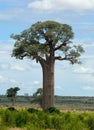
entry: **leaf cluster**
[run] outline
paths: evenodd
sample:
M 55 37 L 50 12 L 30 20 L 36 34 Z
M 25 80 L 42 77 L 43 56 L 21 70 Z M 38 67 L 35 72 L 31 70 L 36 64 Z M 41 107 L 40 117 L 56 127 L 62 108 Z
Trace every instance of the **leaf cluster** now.
M 11 88 L 7 89 L 7 90 L 6 94 L 7 92 L 7 97 L 15 97 L 17 93 L 18 90 L 19 92 L 20 88 L 18 87 L 14 87 L 16 88 Z
M 46 60 L 51 59 L 52 56 L 54 60 L 69 60 L 72 64 L 76 63 L 80 63 L 79 59 L 78 59 L 80 56 L 84 51 L 83 47 L 81 45 L 71 46 L 72 40 L 74 36 L 71 26 L 53 21 L 46 21 L 44 22 L 38 22 L 34 24 L 28 29 L 23 31 L 21 34 L 17 35 L 12 34 L 11 37 L 12 38 L 15 40 L 15 43 L 12 55 L 13 56 L 19 59 L 24 59 L 22 58 L 27 57 L 34 60 L 35 58 L 36 62 L 43 60 L 48 61 Z M 59 52 L 61 53 L 58 53 Z

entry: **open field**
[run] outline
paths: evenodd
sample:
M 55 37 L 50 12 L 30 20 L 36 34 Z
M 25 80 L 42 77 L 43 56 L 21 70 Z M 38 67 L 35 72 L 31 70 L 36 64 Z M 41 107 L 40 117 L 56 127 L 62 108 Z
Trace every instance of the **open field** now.
M 56 107 L 61 110 L 76 110 L 80 111 L 78 110 L 83 111 L 94 111 L 94 97 L 79 97 L 75 96 L 77 97 L 71 96 L 73 97 L 65 96 L 55 96 L 55 107 Z M 33 97 L 31 96 L 17 96 L 16 101 L 16 102 L 15 106 L 19 107 L 22 108 L 20 107 L 25 107 L 29 108 L 30 107 L 37 108 L 41 107 L 37 104 L 31 104 L 30 102 L 32 101 Z M 0 106 L 11 106 L 11 102 L 9 98 L 8 99 L 5 95 L 1 95 L 0 98 Z

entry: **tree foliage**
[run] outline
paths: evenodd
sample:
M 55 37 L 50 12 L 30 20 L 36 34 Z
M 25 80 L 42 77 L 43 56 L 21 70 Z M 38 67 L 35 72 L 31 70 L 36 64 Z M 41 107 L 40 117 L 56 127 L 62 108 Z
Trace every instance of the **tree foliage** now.
M 38 88 L 37 90 L 33 95 L 34 99 L 30 102 L 33 103 L 39 103 L 41 107 L 42 103 L 43 91 L 43 89 L 42 88 Z
M 53 21 L 46 21 L 44 22 L 38 22 L 34 24 L 28 29 L 23 31 L 20 35 L 16 35 L 12 34 L 11 36 L 15 41 L 16 39 L 15 44 L 12 56 L 14 56 L 17 58 L 22 59 L 25 57 L 27 57 L 31 59 L 35 59 L 37 63 L 38 61 L 41 62 L 41 60 L 47 61 L 47 60 L 51 55 L 52 49 L 54 52 L 54 59 L 57 60 L 69 60 L 72 64 L 76 63 L 80 63 L 80 62 L 79 58 L 82 52 L 84 52 L 84 50 L 82 46 L 80 45 L 71 45 L 72 41 L 74 34 L 73 34 L 71 26 L 67 25 L 68 24 L 63 24 Z
M 6 91 L 7 97 L 10 97 L 12 102 L 13 102 L 13 106 L 14 105 L 17 93 L 18 90 L 19 92 L 20 88 L 18 87 L 13 87 L 15 88 L 11 88 L 7 89 L 7 93 Z
M 35 97 L 44 95 L 43 94 L 43 89 L 42 88 L 38 88 L 37 91 L 32 95 Z

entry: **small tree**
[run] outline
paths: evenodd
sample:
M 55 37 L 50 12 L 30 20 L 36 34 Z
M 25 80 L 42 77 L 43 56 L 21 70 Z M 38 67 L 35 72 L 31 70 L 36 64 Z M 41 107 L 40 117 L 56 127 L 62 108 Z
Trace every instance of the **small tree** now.
M 19 87 L 14 87 L 16 88 L 11 88 L 7 89 L 7 93 L 6 91 L 7 97 L 10 97 L 12 102 L 13 107 L 14 106 L 16 99 L 17 91 L 21 90 L 20 89 Z
M 80 45 L 72 45 L 73 34 L 71 26 L 53 21 L 47 21 L 43 22 L 38 22 L 32 25 L 29 29 L 25 30 L 19 35 L 14 35 L 10 36 L 15 40 L 15 43 L 12 56 L 13 56 L 19 59 L 23 59 L 25 57 L 30 58 L 28 59 L 36 60 L 36 62 L 39 62 L 42 68 L 43 76 L 43 97 L 42 108 L 45 110 L 50 107 L 53 107 L 54 103 L 54 70 L 55 62 L 56 60 L 63 61 L 68 61 L 72 64 L 79 63 L 77 64 L 81 63 L 79 58 L 80 56 L 84 51 L 83 47 Z
M 42 96 L 43 94 L 43 89 L 42 88 L 38 88 L 37 91 L 32 95 L 36 97 L 37 96 Z
M 30 102 L 33 103 L 39 103 L 41 107 L 42 105 L 42 101 L 43 93 L 43 89 L 42 88 L 38 88 L 37 90 L 33 95 L 34 99 Z

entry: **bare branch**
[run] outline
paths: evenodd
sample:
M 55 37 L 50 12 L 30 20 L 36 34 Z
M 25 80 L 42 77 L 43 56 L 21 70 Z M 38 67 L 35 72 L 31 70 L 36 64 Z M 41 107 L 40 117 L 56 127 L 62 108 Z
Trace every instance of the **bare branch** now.
M 81 62 L 76 59 L 75 59 L 72 57 L 68 57 L 66 56 L 62 58 L 61 56 L 57 56 L 53 59 L 57 60 L 61 60 L 60 61 L 64 60 L 72 62 L 70 63 L 72 64 L 76 63 L 80 64 Z

